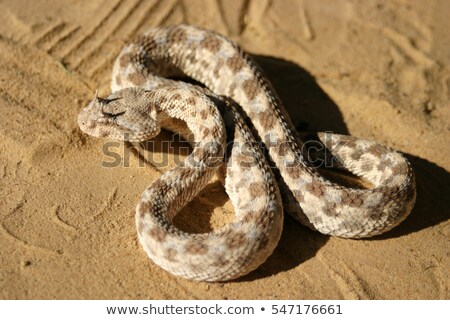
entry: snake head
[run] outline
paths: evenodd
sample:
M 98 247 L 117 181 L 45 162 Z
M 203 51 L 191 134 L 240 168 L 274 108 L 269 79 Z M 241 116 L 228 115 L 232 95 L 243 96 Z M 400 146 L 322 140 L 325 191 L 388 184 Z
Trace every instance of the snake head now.
M 127 88 L 114 92 L 106 98 L 98 97 L 97 91 L 94 99 L 78 114 L 78 125 L 83 132 L 95 137 L 102 137 L 119 140 L 134 142 L 147 140 L 159 134 L 160 130 L 157 117 L 157 112 L 156 108 L 152 106 L 148 98 L 145 90 L 138 88 Z

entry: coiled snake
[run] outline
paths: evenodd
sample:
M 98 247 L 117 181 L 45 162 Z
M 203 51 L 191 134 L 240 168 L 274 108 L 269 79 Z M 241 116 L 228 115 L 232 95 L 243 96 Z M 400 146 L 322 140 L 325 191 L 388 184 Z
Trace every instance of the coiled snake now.
M 177 131 L 177 121 L 184 121 L 192 134 L 193 151 L 182 165 L 167 171 L 144 191 L 136 210 L 136 222 L 140 242 L 151 259 L 158 265 L 175 275 L 190 279 L 208 281 L 222 281 L 237 278 L 257 268 L 273 251 L 281 235 L 283 220 L 283 206 L 295 218 L 309 227 L 325 234 L 351 238 L 369 237 L 388 231 L 406 218 L 415 203 L 415 184 L 413 171 L 407 160 L 401 154 L 374 142 L 343 135 L 318 133 L 318 138 L 343 168 L 369 182 L 373 186 L 369 188 L 343 186 L 325 179 L 302 153 L 303 141 L 299 139 L 291 122 L 272 86 L 258 67 L 235 43 L 216 33 L 187 25 L 151 29 L 123 48 L 114 65 L 112 79 L 112 94 L 106 98 L 97 97 L 79 114 L 78 123 L 82 130 L 92 136 L 131 141 L 147 140 L 157 135 L 162 127 Z M 235 209 L 235 221 L 221 228 L 207 233 L 193 234 L 181 231 L 171 223 L 178 211 L 196 196 L 219 169 L 225 171 L 225 188 Z M 277 182 L 265 157 L 258 145 L 258 140 L 263 143 L 281 178 Z M 185 75 L 203 84 L 207 88 L 168 79 L 171 75 Z M 245 122 L 251 122 L 251 130 Z M 227 140 L 233 145 L 227 148 Z M 278 184 L 282 191 L 282 202 Z

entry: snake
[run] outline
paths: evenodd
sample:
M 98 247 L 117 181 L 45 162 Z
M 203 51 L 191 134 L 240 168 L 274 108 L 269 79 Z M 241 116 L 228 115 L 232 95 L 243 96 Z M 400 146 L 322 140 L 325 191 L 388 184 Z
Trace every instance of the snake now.
M 305 150 L 306 138 L 298 133 L 274 88 L 257 63 L 235 43 L 219 33 L 194 26 L 181 24 L 154 28 L 137 36 L 124 46 L 114 62 L 110 95 L 104 98 L 97 96 L 78 114 L 78 125 L 83 132 L 95 137 L 132 142 L 146 141 L 158 135 L 162 129 L 179 132 L 189 141 L 193 150 L 182 163 L 165 172 L 145 189 L 137 205 L 135 217 L 139 242 L 151 260 L 157 265 L 175 276 L 197 281 L 217 282 L 236 279 L 258 268 L 274 251 L 281 236 L 285 212 L 304 225 L 323 234 L 345 238 L 365 238 L 375 236 L 390 230 L 402 222 L 412 210 L 416 198 L 415 175 L 409 162 L 401 153 L 373 141 L 329 132 L 320 132 L 313 134 L 321 147 L 314 162 Z M 183 231 L 172 222 L 176 214 L 200 193 L 214 175 L 219 176 L 234 208 L 235 218 L 220 228 L 198 233 Z M 344 182 L 325 174 L 323 168 L 334 169 L 365 181 L 365 185 Z

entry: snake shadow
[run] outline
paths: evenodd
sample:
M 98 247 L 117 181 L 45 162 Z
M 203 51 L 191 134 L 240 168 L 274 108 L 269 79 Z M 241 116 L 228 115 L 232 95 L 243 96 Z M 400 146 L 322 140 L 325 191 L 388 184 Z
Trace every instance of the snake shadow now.
M 330 131 L 341 134 L 349 134 L 349 132 L 339 108 L 334 102 L 322 89 L 317 83 L 314 77 L 307 71 L 293 62 L 287 61 L 282 59 L 258 55 L 251 55 L 254 59 L 264 71 L 275 88 L 296 128 L 300 132 Z

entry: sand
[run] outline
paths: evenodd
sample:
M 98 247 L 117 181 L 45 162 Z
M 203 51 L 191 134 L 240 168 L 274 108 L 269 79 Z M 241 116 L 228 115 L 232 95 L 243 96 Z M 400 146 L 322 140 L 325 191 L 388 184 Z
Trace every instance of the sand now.
M 333 1 L 135 1 L 131 0 L 49 1 L 4 0 L 0 2 L 0 187 L 0 298 L 8 299 L 449 299 L 450 179 L 450 36 L 450 2 L 446 0 L 418 1 Z M 320 235 L 286 217 L 282 238 L 275 252 L 258 270 L 236 281 L 218 284 L 197 283 L 173 277 L 149 261 L 137 240 L 134 219 L 135 206 L 144 188 L 168 168 L 140 165 L 137 157 L 121 146 L 117 150 L 125 153 L 128 163 L 114 168 L 102 168 L 104 141 L 84 135 L 76 125 L 77 112 L 93 97 L 95 89 L 107 95 L 113 61 L 127 39 L 151 27 L 177 23 L 188 23 L 212 29 L 231 37 L 257 58 L 280 94 L 294 120 L 301 129 L 339 132 L 375 140 L 403 152 L 411 162 L 417 175 L 418 198 L 414 210 L 404 223 L 384 235 L 365 240 L 348 240 Z M 212 184 L 185 209 L 178 223 L 188 229 L 201 223 L 220 225 L 224 216 L 230 216 L 232 208 L 222 187 L 217 182 Z M 167 134 L 155 140 L 154 161 L 166 157 L 172 163 L 179 152 L 161 147 L 162 141 L 171 137 Z

